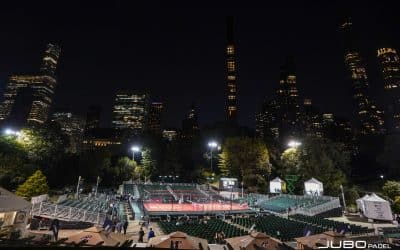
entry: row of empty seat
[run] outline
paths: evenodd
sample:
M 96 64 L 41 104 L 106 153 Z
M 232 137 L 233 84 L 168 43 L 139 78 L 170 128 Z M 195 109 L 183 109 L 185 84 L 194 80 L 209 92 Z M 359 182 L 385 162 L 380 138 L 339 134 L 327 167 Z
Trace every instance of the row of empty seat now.
M 268 216 L 245 218 L 234 218 L 232 223 L 238 224 L 246 228 L 251 228 L 252 226 L 255 230 L 266 233 L 266 234 L 279 239 L 282 241 L 291 241 L 295 238 L 304 236 L 308 234 L 314 234 L 321 233 L 325 230 L 321 227 L 307 224 L 307 223 L 300 222 L 273 215 L 266 215 Z
M 295 220 L 304 222 L 312 225 L 316 225 L 325 229 L 326 230 L 331 230 L 341 232 L 341 231 L 351 233 L 356 235 L 369 233 L 369 231 L 367 227 L 363 227 L 356 225 L 343 222 L 336 221 L 323 218 L 316 216 L 309 216 L 297 214 L 290 217 Z
M 165 234 L 177 231 L 181 231 L 193 236 L 205 239 L 209 242 L 214 242 L 216 233 L 224 232 L 225 238 L 228 238 L 246 235 L 248 234 L 248 231 L 239 228 L 226 222 L 219 219 L 211 219 L 206 221 L 194 220 L 187 222 L 169 221 L 171 222 L 163 221 L 158 222 L 159 226 Z

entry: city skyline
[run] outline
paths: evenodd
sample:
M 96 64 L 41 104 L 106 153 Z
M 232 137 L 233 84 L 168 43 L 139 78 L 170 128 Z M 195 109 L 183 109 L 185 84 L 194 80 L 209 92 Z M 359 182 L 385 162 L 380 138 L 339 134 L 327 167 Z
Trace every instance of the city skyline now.
M 165 41 L 167 46 L 162 46 L 155 41 L 141 37 L 141 44 L 148 40 L 155 50 L 147 50 L 148 59 L 134 46 L 124 42 L 123 35 L 109 44 L 114 45 L 123 42 L 114 48 L 121 53 L 126 45 L 129 51 L 123 55 L 131 55 L 137 53 L 147 67 L 127 63 L 127 58 L 115 64 L 102 60 L 107 58 L 118 59 L 106 45 L 102 50 L 93 50 L 104 43 L 95 41 L 91 44 L 71 45 L 67 39 L 62 39 L 61 30 L 52 35 L 47 29 L 42 36 L 33 37 L 33 45 L 25 45 L 25 49 L 15 52 L 12 58 L 5 53 L 5 59 L 10 59 L 11 63 L 0 72 L 0 86 L 3 91 L 10 75 L 24 72 L 31 72 L 38 68 L 37 58 L 33 56 L 39 53 L 48 41 L 57 40 L 61 45 L 63 52 L 60 58 L 60 67 L 57 71 L 58 84 L 55 95 L 55 111 L 66 108 L 84 115 L 89 105 L 101 105 L 103 109 L 104 123 L 110 127 L 114 94 L 120 90 L 131 90 L 142 89 L 148 91 L 155 100 L 165 103 L 167 126 L 179 127 L 192 101 L 197 104 L 201 126 L 225 120 L 226 90 L 224 63 L 226 41 L 225 20 L 226 16 L 231 14 L 235 19 L 235 34 L 237 57 L 239 124 L 253 127 L 256 114 L 263 102 L 270 98 L 279 81 L 279 67 L 287 55 L 294 56 L 297 68 L 297 87 L 302 98 L 311 98 L 314 104 L 323 112 L 331 112 L 339 116 L 353 117 L 347 111 L 352 102 L 351 97 L 351 84 L 348 80 L 343 62 L 343 49 L 338 43 L 336 47 L 330 47 L 331 42 L 324 40 L 332 36 L 335 43 L 341 40 L 336 28 L 339 23 L 339 12 L 321 19 L 322 23 L 329 21 L 330 26 L 326 28 L 314 50 L 297 48 L 312 36 L 306 37 L 311 28 L 303 27 L 304 34 L 290 44 L 290 34 L 279 38 L 273 36 L 277 31 L 270 32 L 275 24 L 267 22 L 271 17 L 259 16 L 251 17 L 250 13 L 255 7 L 246 9 L 245 14 L 236 14 L 238 7 L 233 7 L 229 10 L 211 11 L 212 22 L 217 21 L 212 30 L 209 23 L 193 19 L 199 16 L 198 10 L 192 19 L 186 14 L 172 18 L 171 22 L 187 21 L 181 23 L 177 30 L 172 30 L 177 37 L 174 43 L 170 41 Z M 362 40 L 369 35 L 364 32 L 370 21 L 365 18 L 366 13 L 360 11 L 353 14 L 354 27 L 362 38 L 360 45 L 361 54 L 366 57 L 368 72 L 375 99 L 379 99 L 379 93 L 383 92 L 383 84 L 375 57 L 377 47 L 372 46 L 374 40 Z M 149 27 L 152 31 L 156 30 L 165 35 L 165 27 L 156 17 L 154 22 L 142 22 L 144 28 Z M 70 58 L 77 53 L 85 53 L 87 49 L 89 53 L 85 62 L 88 70 L 82 77 L 79 67 L 84 65 L 79 58 Z M 98 62 L 100 67 L 92 67 L 93 59 L 88 57 L 95 51 L 104 53 Z M 205 42 L 202 49 L 200 43 L 194 46 L 189 43 L 198 37 L 193 35 L 197 30 L 202 35 L 208 34 L 200 42 Z M 185 53 L 192 56 L 199 51 L 200 58 L 185 64 Z M 178 41 L 182 33 L 186 32 L 192 23 L 194 31 L 189 31 L 187 41 Z M 396 35 L 385 25 L 384 19 L 373 27 L 389 29 L 389 36 Z M 110 7 L 113 13 L 121 12 L 124 5 L 120 3 Z M 99 27 L 100 31 L 112 31 L 116 23 L 110 20 L 109 27 Z M 261 42 L 272 45 L 275 41 L 283 41 L 282 46 L 266 48 Z M 60 21 L 49 25 L 54 27 L 67 21 L 62 19 L 66 14 L 62 12 Z M 86 21 L 86 25 L 94 25 L 87 20 L 78 12 L 77 19 Z M 397 49 L 398 36 L 388 40 Z M 41 18 L 35 17 L 33 23 L 42 23 Z M 287 22 L 281 24 L 283 30 L 290 26 Z M 162 55 L 157 61 L 152 61 L 157 53 Z M 385 19 L 390 21 L 390 9 L 385 8 L 389 13 Z M 160 9 L 174 9 L 159 4 Z M 338 95 L 343 95 L 340 103 L 336 101 Z M 340 54 L 333 56 L 329 50 L 336 51 Z M 326 50 L 326 56 L 315 55 Z M 316 58 L 326 63 L 311 62 Z M 287 12 L 297 12 L 295 6 Z M 126 28 L 135 24 L 125 23 Z M 260 35 L 261 41 L 256 40 L 256 35 Z M 377 19 L 380 14 L 376 13 L 373 19 Z M 313 17 L 322 17 L 317 12 Z M 176 53 L 176 58 L 167 57 Z M 105 6 L 100 6 L 100 14 Z M 126 42 L 131 41 L 132 37 L 128 37 Z M 139 30 L 146 34 L 150 31 Z M 275 6 L 271 9 L 283 9 Z M 374 37 L 376 41 L 383 37 Z M 293 34 L 300 34 L 292 29 Z M 309 59 L 305 58 L 304 54 L 309 55 Z M 176 43 L 183 45 L 180 49 Z M 105 72 L 109 66 L 110 73 Z M 326 77 L 327 72 L 333 76 Z M 82 10 L 89 7 L 83 5 Z M 322 6 L 310 7 L 317 9 Z M 258 30 L 262 25 L 264 30 Z M 154 62 L 154 67 L 149 65 Z

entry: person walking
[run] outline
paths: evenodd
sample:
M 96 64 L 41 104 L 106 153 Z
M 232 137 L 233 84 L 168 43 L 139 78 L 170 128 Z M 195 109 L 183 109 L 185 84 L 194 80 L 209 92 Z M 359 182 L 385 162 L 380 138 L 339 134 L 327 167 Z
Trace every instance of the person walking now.
M 152 228 L 150 228 L 150 230 L 148 234 L 148 242 L 151 238 L 155 237 L 155 234 Z
M 139 243 L 143 243 L 143 238 L 145 233 L 144 232 L 142 227 L 141 226 L 139 233 L 139 237 L 138 241 Z
M 127 220 L 125 220 L 123 224 L 123 227 L 124 235 L 126 235 L 126 232 L 129 224 Z
M 121 233 L 122 231 L 122 226 L 123 226 L 122 222 L 119 221 L 116 225 L 116 229 L 118 233 Z

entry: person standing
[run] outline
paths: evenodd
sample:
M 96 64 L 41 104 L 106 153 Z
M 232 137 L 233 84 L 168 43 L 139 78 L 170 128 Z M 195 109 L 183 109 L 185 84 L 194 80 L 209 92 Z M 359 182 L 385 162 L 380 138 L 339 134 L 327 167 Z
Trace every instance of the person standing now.
M 55 241 L 59 240 L 58 239 L 59 227 L 59 221 L 58 219 L 54 219 L 51 224 L 50 227 L 50 229 L 53 233 Z
M 143 243 L 143 238 L 145 233 L 144 232 L 142 227 L 141 226 L 139 233 L 139 240 L 138 241 L 139 243 Z
M 123 224 L 124 235 L 126 235 L 126 232 L 129 224 L 127 220 L 125 220 Z
M 148 242 L 151 238 L 155 237 L 155 234 L 152 228 L 150 228 L 150 230 L 148 234 Z

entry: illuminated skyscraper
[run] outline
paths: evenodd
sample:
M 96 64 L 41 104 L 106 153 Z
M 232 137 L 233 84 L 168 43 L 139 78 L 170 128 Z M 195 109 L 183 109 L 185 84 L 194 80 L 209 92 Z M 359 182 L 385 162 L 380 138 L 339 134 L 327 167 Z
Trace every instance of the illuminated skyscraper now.
M 187 139 L 191 139 L 192 138 L 196 135 L 199 130 L 198 119 L 197 108 L 194 103 L 192 105 L 184 120 L 182 122 L 182 137 Z
M 113 112 L 113 117 L 114 117 L 112 122 L 115 129 L 122 130 L 130 130 L 134 132 L 134 134 L 139 134 L 143 132 L 146 126 L 148 110 L 149 106 L 149 98 L 148 94 L 144 93 L 137 93 L 121 92 L 116 95 L 115 100 Z
M 162 132 L 162 127 L 164 108 L 163 103 L 159 102 L 152 102 L 150 106 L 148 117 L 148 122 L 147 127 L 148 131 L 149 131 L 154 134 L 161 134 Z
M 384 125 L 383 114 L 376 106 L 369 95 L 369 86 L 367 73 L 365 65 L 355 44 L 354 40 L 354 36 L 352 32 L 352 23 L 350 19 L 346 19 L 344 23 L 340 26 L 343 33 L 345 46 L 344 61 L 351 78 L 353 90 L 353 100 L 355 104 L 355 112 L 357 117 L 359 130 L 360 133 L 365 135 L 370 134 L 379 134 L 384 132 L 383 125 Z
M 52 44 L 48 44 L 43 59 L 43 63 L 41 67 L 40 74 L 34 75 L 19 75 L 11 76 L 5 91 L 3 101 L 0 106 L 0 121 L 2 120 L 7 122 L 14 123 L 14 117 L 21 112 L 26 113 L 26 117 L 23 119 L 22 124 L 17 124 L 20 126 L 26 125 L 26 123 L 30 125 L 39 125 L 45 123 L 48 117 L 56 84 L 55 72 L 60 54 L 60 48 L 56 45 Z M 32 97 L 29 103 L 25 103 L 23 108 L 28 110 L 28 113 L 17 109 L 14 105 L 17 98 L 22 93 L 21 89 L 26 93 L 26 89 L 31 92 Z
M 385 120 L 387 129 L 391 132 L 400 131 L 400 58 L 395 48 L 389 47 L 382 47 L 377 50 L 377 56 L 382 74 L 383 81 L 384 85 L 385 97 Z
M 312 99 L 308 98 L 305 98 L 303 102 L 301 115 L 301 119 L 302 127 L 304 134 L 310 136 L 323 137 L 323 132 L 322 128 L 323 124 L 323 118 L 312 103 Z
M 226 58 L 226 74 L 227 80 L 226 78 L 227 84 L 227 116 L 228 122 L 233 123 L 237 123 L 237 80 L 236 75 L 237 67 L 235 57 L 236 49 L 234 39 L 234 30 L 233 17 L 227 17 L 227 35 Z
M 256 132 L 261 136 L 267 135 L 268 136 L 284 138 L 290 136 L 299 134 L 301 130 L 300 115 L 300 107 L 298 101 L 298 91 L 296 85 L 296 77 L 294 61 L 292 57 L 288 57 L 281 68 L 279 85 L 272 100 L 264 104 L 260 113 L 256 117 Z

